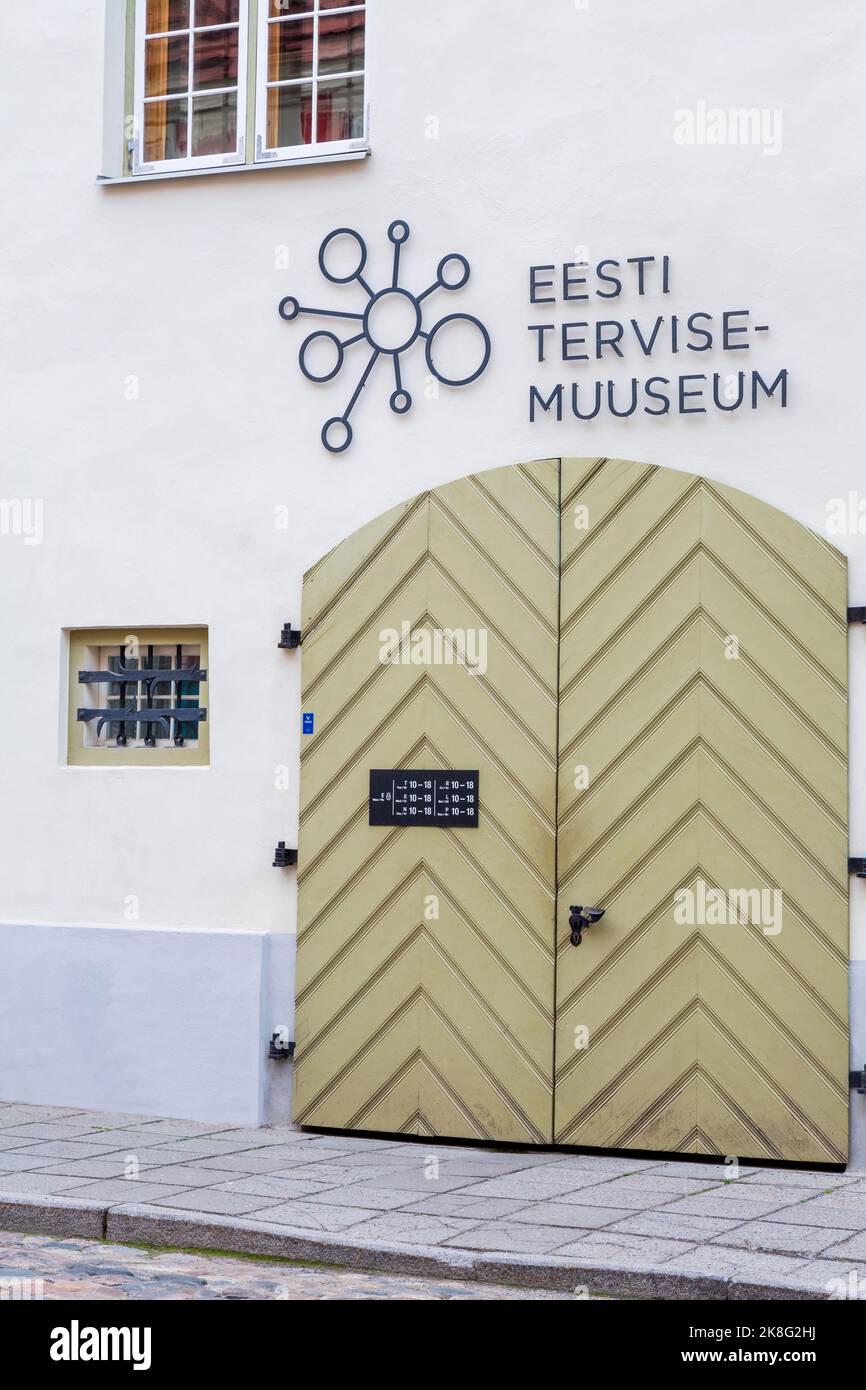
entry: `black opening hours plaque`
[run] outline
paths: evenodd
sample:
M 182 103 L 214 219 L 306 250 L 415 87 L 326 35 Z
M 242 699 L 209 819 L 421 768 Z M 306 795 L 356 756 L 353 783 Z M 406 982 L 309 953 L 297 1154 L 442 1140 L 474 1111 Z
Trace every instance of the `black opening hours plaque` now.
M 393 770 L 372 769 L 370 776 L 369 825 L 374 826 L 391 826 L 398 825 L 436 827 L 478 827 L 478 770 Z

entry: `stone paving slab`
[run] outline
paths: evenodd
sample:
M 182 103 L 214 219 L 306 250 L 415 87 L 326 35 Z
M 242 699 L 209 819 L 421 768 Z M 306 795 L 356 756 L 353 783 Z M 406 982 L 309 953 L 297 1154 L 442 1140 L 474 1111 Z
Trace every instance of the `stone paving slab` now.
M 854 1235 L 846 1234 L 845 1238 L 831 1248 L 825 1248 L 825 1254 L 840 1259 L 866 1261 L 866 1233 L 861 1232 Z
M 740 1226 L 740 1222 L 735 1219 L 689 1215 L 681 1212 L 674 1214 L 666 1209 L 632 1213 L 624 1217 L 622 1212 L 616 1212 L 618 1219 L 610 1224 L 609 1229 L 630 1234 L 666 1238 L 676 1238 L 700 1242 L 708 1240 Z
M 223 1186 L 238 1176 L 231 1171 L 214 1168 L 203 1168 L 191 1162 L 187 1164 L 180 1163 L 156 1167 L 147 1166 L 143 1169 L 146 1183 L 160 1183 L 172 1185 L 175 1190 L 187 1187 L 206 1187 Z M 122 1170 L 110 1175 L 122 1180 L 126 1180 L 126 1173 Z
M 221 1155 L 217 1158 L 196 1159 L 196 1166 L 228 1172 L 245 1173 L 250 1174 L 286 1171 L 293 1167 L 307 1166 L 308 1159 L 296 1154 L 282 1146 L 271 1146 L 261 1150 L 250 1150 Z
M 85 1138 L 91 1134 L 101 1135 L 100 1126 L 59 1121 L 55 1123 L 37 1122 L 28 1122 L 3 1128 L 4 1139 L 20 1139 L 22 1143 L 30 1143 L 41 1139 L 58 1140 L 76 1138 Z
M 173 1184 L 152 1182 L 149 1176 L 144 1180 L 122 1179 L 89 1181 L 81 1184 L 75 1179 L 77 1196 L 109 1204 L 127 1201 L 132 1189 L 139 1201 L 149 1203 L 171 1198 L 179 1192 L 190 1190 L 177 1183 Z
M 582 1181 L 566 1171 L 558 1176 L 552 1172 L 542 1180 L 535 1169 L 477 1182 L 473 1181 L 462 1189 L 469 1195 L 511 1198 L 523 1196 L 526 1200 L 535 1199 L 540 1201 L 585 1191 L 594 1184 Z M 575 1200 L 581 1200 L 576 1195 Z
M 565 1194 L 562 1198 L 550 1203 L 538 1201 L 522 1208 L 519 1219 L 529 1221 L 533 1220 L 533 1212 L 555 1209 L 567 1212 L 569 1217 L 560 1224 L 575 1224 L 587 1229 L 594 1229 L 612 1225 L 623 1217 L 636 1215 L 635 1210 L 621 1207 L 588 1205 L 592 1196 L 587 1192 L 574 1194 Z M 583 1201 L 571 1200 L 581 1197 Z
M 731 1180 L 732 1169 L 731 1165 L 714 1163 L 673 1161 L 660 1162 L 654 1171 L 660 1176 L 674 1176 L 690 1178 L 697 1172 L 709 1182 L 727 1182 Z M 742 1181 L 751 1176 L 757 1176 L 759 1180 L 768 1170 L 748 1166 L 740 1165 L 737 1181 Z M 774 1176 L 779 1170 L 773 1169 Z
M 810 1188 L 820 1191 L 853 1185 L 863 1181 L 856 1173 L 840 1173 L 793 1169 L 787 1170 L 773 1169 L 771 1182 L 775 1186 L 790 1186 Z M 767 1182 L 767 1170 L 751 1170 L 747 1172 L 741 1171 L 742 1177 L 738 1180 L 749 1186 Z
M 633 1210 L 650 1209 L 666 1205 L 677 1197 L 681 1197 L 681 1193 L 660 1192 L 644 1185 L 633 1187 L 627 1177 L 617 1181 L 563 1193 L 563 1200 L 568 1201 L 574 1200 L 582 1204 L 589 1202 L 596 1206 L 607 1208 L 623 1208 Z
M 316 1197 L 334 1190 L 330 1184 L 298 1178 L 292 1175 L 270 1174 L 247 1176 L 239 1178 L 233 1175 L 224 1182 L 215 1182 L 220 1175 L 212 1171 L 210 1184 L 204 1184 L 217 1191 L 233 1192 L 284 1201 L 301 1197 Z
M 82 1111 L 69 1108 L 57 1108 L 34 1105 L 12 1104 L 4 1104 L 0 1109 L 0 1128 L 17 1124 L 47 1120 L 62 1120 L 69 1116 L 80 1115 Z
M 105 1141 L 101 1139 L 96 1144 L 82 1139 L 72 1140 L 46 1141 L 42 1142 L 34 1141 L 24 1148 L 19 1148 L 12 1152 L 17 1155 L 28 1155 L 33 1157 L 35 1166 L 40 1159 L 44 1165 L 53 1160 L 92 1157 L 104 1157 L 109 1152 L 126 1152 L 117 1141 Z
M 560 1256 L 572 1256 L 584 1262 L 606 1265 L 617 1268 L 645 1268 L 648 1260 L 653 1264 L 661 1264 L 674 1258 L 686 1256 L 693 1247 L 691 1242 L 657 1237 L 646 1238 L 605 1231 L 597 1231 L 585 1234 L 580 1240 L 560 1246 L 557 1252 Z
M 610 1224 L 621 1214 L 621 1208 L 597 1207 L 561 1201 L 539 1201 L 523 1207 L 512 1214 L 512 1220 L 519 1222 L 541 1225 L 552 1225 L 557 1227 L 590 1229 Z
M 3 1186 L 5 1175 L 20 1171 L 28 1172 L 41 1170 L 46 1171 L 52 1164 L 52 1159 L 43 1159 L 41 1163 L 39 1157 L 28 1151 L 23 1153 L 16 1151 L 10 1152 L 0 1152 L 0 1187 Z
M 577 1233 L 574 1227 L 545 1224 L 533 1225 L 511 1221 L 475 1224 L 455 1234 L 444 1242 L 447 1246 L 489 1252 L 549 1254 L 574 1241 Z
M 859 1206 L 854 1207 L 828 1206 L 825 1199 L 819 1198 L 774 1210 L 771 1214 L 772 1221 L 777 1222 L 838 1228 L 851 1234 L 863 1230 L 866 1225 L 866 1212 Z
M 335 1263 L 357 1269 L 510 1282 L 561 1289 L 587 1285 L 614 1296 L 709 1298 L 829 1298 L 837 1288 L 866 1287 L 866 1174 L 742 1165 L 732 1180 L 733 1165 L 546 1150 L 496 1148 L 311 1132 L 288 1127 L 258 1130 L 199 1122 L 0 1103 L 0 1228 L 245 1252 Z
M 5 1131 L 0 1130 L 0 1153 L 8 1151 L 12 1151 L 17 1148 L 23 1148 L 27 1147 L 27 1141 L 23 1138 L 9 1137 Z
M 209 1189 L 195 1188 L 181 1191 L 159 1198 L 155 1204 L 168 1208 L 180 1208 L 190 1211 L 230 1215 L 259 1214 L 270 1205 L 277 1207 L 281 1199 L 274 1197 L 263 1197 L 257 1194 L 246 1194 Z M 142 1201 L 147 1202 L 148 1198 L 143 1196 Z
M 837 1245 L 844 1244 L 847 1232 L 834 1228 L 768 1221 L 747 1222 L 712 1238 L 711 1244 L 775 1253 L 817 1256 Z
M 382 1186 L 370 1186 L 364 1183 L 355 1183 L 344 1187 L 328 1188 L 320 1189 L 316 1197 L 318 1203 L 340 1206 L 358 1206 L 376 1211 L 383 1212 L 398 1208 L 411 1206 L 417 1198 L 417 1190 Z
M 784 1200 L 754 1201 L 740 1197 L 739 1191 L 732 1193 L 729 1187 L 710 1194 L 696 1195 L 677 1199 L 664 1205 L 664 1210 L 674 1215 L 680 1214 L 729 1218 L 743 1221 L 755 1219 L 778 1211 L 785 1206 Z M 791 1201 L 798 1200 L 792 1197 Z
M 405 1210 L 413 1213 L 493 1220 L 511 1216 L 524 1209 L 524 1202 L 515 1199 L 471 1198 L 454 1192 L 434 1195 L 408 1205 Z
M 0 1174 L 0 1189 L 9 1194 L 17 1193 L 52 1195 L 75 1190 L 88 1185 L 86 1179 L 28 1171 L 19 1171 Z

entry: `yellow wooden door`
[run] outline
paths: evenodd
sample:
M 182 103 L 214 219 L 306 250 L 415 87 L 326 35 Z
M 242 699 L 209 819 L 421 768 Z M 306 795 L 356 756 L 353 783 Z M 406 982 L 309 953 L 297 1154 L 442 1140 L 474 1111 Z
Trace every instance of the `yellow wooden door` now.
M 303 736 L 299 865 L 295 1119 L 313 1126 L 549 1144 L 552 1118 L 559 480 L 557 460 L 466 477 L 396 508 L 341 544 L 305 577 L 303 614 L 303 711 L 313 717 L 313 733 Z M 477 828 L 380 827 L 368 824 L 370 769 L 477 769 L 482 810 Z M 438 660 L 434 636 L 455 633 L 450 662 Z M 406 623 L 412 636 L 392 663 L 389 633 L 403 633 Z
M 840 1162 L 847 1150 L 847 593 L 845 559 L 822 539 L 758 500 L 694 475 L 614 460 L 552 460 L 478 474 L 423 495 L 380 517 L 336 548 L 307 575 L 304 588 L 303 709 L 314 722 L 302 748 L 295 1117 L 314 1126 L 524 1142 Z M 370 770 L 476 769 L 480 779 L 478 828 L 370 825 Z M 571 945 L 570 906 L 601 906 L 606 914 Z M 449 633 L 457 638 L 446 661 L 432 639 Z M 396 661 L 391 634 L 407 634 Z
M 750 496 L 693 475 L 614 460 L 563 460 L 562 481 L 556 1086 L 554 1139 L 561 1144 L 841 1163 L 847 1153 L 847 591 L 845 558 L 814 533 Z M 606 915 L 573 947 L 568 926 L 569 906 L 603 906 Z

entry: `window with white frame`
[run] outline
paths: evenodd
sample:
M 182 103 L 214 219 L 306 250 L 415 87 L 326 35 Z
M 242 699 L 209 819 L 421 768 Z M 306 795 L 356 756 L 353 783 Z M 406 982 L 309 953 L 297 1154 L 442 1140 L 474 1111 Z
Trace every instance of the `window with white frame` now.
M 138 173 L 243 162 L 245 149 L 244 130 L 247 78 L 248 0 L 139 0 L 136 10 L 136 130 L 133 168 Z
M 260 156 L 273 158 L 317 150 L 346 148 L 365 136 L 365 61 L 366 5 L 347 5 L 345 0 L 260 0 L 257 118 L 257 150 Z
M 365 147 L 366 132 L 365 75 L 366 3 L 348 0 L 135 0 L 134 114 L 129 166 L 134 175 L 151 175 L 271 161 L 349 154 Z

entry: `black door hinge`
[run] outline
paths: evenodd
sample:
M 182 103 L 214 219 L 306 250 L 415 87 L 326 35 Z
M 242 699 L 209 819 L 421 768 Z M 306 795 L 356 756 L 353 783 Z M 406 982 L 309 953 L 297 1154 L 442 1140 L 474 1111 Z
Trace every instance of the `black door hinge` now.
M 286 1039 L 280 1029 L 274 1031 L 269 1042 L 268 1057 L 272 1060 L 287 1060 L 293 1058 L 295 1051 L 295 1041 Z
M 849 1074 L 849 1086 L 859 1094 L 866 1095 L 866 1067 L 860 1071 L 851 1071 Z
M 848 607 L 848 624 L 858 623 L 862 623 L 866 624 L 866 607 Z
M 285 841 L 280 841 L 276 847 L 272 866 L 282 868 L 289 867 L 297 864 L 298 860 L 298 853 L 297 849 L 291 848 L 287 848 Z
M 284 623 L 282 630 L 280 640 L 278 643 L 278 649 L 287 649 L 291 650 L 300 647 L 302 640 L 302 634 L 300 629 L 296 629 L 292 627 L 291 623 Z
M 859 878 L 866 878 L 866 858 L 849 858 L 848 863 L 848 868 L 849 874 L 857 876 Z

